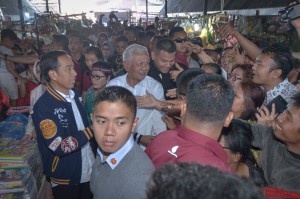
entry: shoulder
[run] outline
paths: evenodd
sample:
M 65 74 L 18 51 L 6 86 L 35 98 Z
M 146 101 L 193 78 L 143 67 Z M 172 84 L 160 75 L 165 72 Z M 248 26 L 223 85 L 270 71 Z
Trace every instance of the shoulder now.
M 106 87 L 111 86 L 117 85 L 118 86 L 123 86 L 125 84 L 126 74 L 115 78 L 114 78 L 107 83 Z
M 149 76 L 146 76 L 144 80 L 147 84 L 150 89 L 152 88 L 153 89 L 163 89 L 162 84 L 160 82 Z

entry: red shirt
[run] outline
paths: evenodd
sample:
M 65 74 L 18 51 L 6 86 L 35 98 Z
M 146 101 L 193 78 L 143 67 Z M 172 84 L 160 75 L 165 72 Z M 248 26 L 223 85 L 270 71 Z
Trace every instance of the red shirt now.
M 198 163 L 202 165 L 209 165 L 217 168 L 223 171 L 232 172 L 230 168 L 227 163 L 227 154 L 218 142 L 202 134 L 195 132 L 184 127 L 180 126 L 180 127 L 175 129 L 166 131 L 159 134 L 151 143 L 146 149 L 146 153 L 152 161 L 156 168 L 160 167 L 163 164 L 169 163 L 184 162 L 193 162 Z
M 82 91 L 87 91 L 92 85 L 90 77 L 91 73 L 91 71 L 87 70 L 83 73 L 82 80 Z

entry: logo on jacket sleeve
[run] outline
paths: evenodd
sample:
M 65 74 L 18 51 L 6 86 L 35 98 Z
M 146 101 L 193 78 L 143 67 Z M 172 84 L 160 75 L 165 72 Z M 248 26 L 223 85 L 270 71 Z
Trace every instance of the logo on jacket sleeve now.
M 78 141 L 74 138 L 70 136 L 66 138 L 62 141 L 61 146 L 61 148 L 64 153 L 69 153 L 76 150 L 78 147 Z
M 57 137 L 50 143 L 49 148 L 53 151 L 55 151 L 61 143 L 62 139 L 63 138 L 59 136 Z
M 50 138 L 54 137 L 57 132 L 57 127 L 55 123 L 51 120 L 49 119 L 45 119 L 40 122 L 40 125 L 39 125 L 44 138 L 46 139 L 50 139 Z
M 171 150 L 168 150 L 168 154 L 169 153 L 177 158 L 178 157 L 176 153 L 179 147 L 180 146 L 174 146 L 174 148 L 173 146 Z

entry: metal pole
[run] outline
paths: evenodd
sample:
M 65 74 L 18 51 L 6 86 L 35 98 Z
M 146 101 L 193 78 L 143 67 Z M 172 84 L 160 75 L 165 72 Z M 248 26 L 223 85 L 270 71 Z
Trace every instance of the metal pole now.
M 146 0 L 146 23 L 148 26 L 148 0 Z
M 25 32 L 25 26 L 24 17 L 24 13 L 23 9 L 22 0 L 18 0 L 18 6 L 20 15 L 20 19 L 21 29 L 24 34 Z
M 61 12 L 61 0 L 58 0 L 59 12 L 60 14 Z
M 49 5 L 48 0 L 46 0 L 46 12 L 49 13 Z
M 203 9 L 203 14 L 206 15 L 207 15 L 207 0 L 204 0 Z
M 168 10 L 167 12 L 168 8 L 167 10 L 168 7 L 167 2 L 168 4 L 168 0 L 165 0 L 165 18 L 168 18 Z

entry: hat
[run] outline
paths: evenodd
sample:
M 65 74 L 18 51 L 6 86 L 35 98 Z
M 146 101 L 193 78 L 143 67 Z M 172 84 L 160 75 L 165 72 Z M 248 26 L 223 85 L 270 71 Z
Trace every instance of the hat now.
M 104 73 L 106 75 L 111 75 L 113 71 L 112 72 L 112 68 L 107 62 L 101 61 L 97 61 L 99 62 L 95 62 L 92 66 L 92 71 L 100 71 Z
M 1 39 L 8 38 L 12 39 L 13 40 L 19 40 L 19 38 L 15 32 L 13 30 L 9 29 L 3 29 L 1 32 Z

